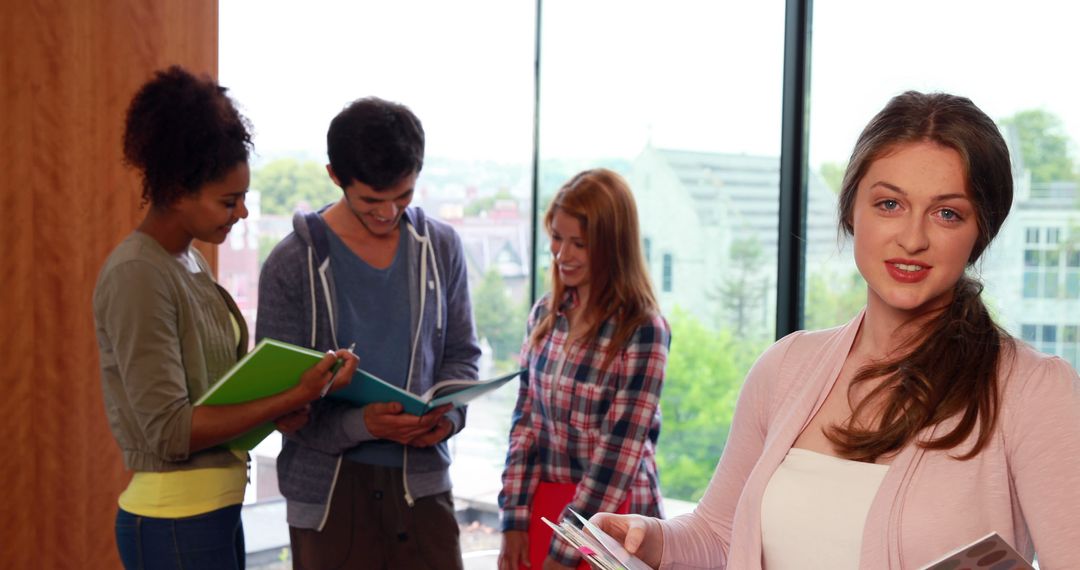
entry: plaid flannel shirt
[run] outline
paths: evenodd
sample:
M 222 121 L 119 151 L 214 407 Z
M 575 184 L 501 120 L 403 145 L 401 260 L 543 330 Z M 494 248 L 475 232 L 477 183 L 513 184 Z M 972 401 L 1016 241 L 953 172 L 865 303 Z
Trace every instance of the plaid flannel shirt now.
M 508 450 L 499 502 L 502 514 L 502 530 L 527 530 L 533 493 L 541 480 L 554 483 L 577 483 L 577 490 L 569 506 L 588 518 L 595 513 L 616 511 L 630 493 L 629 512 L 661 518 L 662 511 L 655 451 L 661 424 L 659 403 L 670 338 L 669 324 L 659 314 L 638 328 L 606 369 L 601 369 L 614 328 L 610 320 L 601 327 L 599 338 L 587 343 L 568 343 L 569 324 L 565 313 L 577 299 L 569 294 L 561 307 L 553 330 L 536 348 L 530 345 L 529 334 L 546 313 L 547 295 L 532 308 L 520 360 L 527 372 L 522 375 L 511 427 Z M 555 537 L 548 553 L 561 564 L 576 566 L 581 558 L 572 547 Z M 565 509 L 562 516 L 573 516 Z

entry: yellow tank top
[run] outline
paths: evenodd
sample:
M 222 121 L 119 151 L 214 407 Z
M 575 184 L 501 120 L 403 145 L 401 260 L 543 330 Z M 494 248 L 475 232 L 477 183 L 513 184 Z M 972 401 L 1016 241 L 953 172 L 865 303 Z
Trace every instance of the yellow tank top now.
M 119 498 L 119 506 L 130 513 L 159 518 L 179 518 L 202 514 L 243 502 L 247 478 L 246 463 L 242 462 L 231 466 L 166 472 L 136 472 L 127 487 Z M 234 451 L 240 460 L 246 462 L 246 452 Z
M 241 462 L 230 466 L 165 472 L 136 472 L 127 487 L 119 497 L 119 506 L 126 511 L 136 515 L 160 518 L 182 518 L 206 513 L 243 502 L 247 479 L 247 452 L 232 450 Z M 239 322 L 231 315 L 235 337 L 239 339 Z

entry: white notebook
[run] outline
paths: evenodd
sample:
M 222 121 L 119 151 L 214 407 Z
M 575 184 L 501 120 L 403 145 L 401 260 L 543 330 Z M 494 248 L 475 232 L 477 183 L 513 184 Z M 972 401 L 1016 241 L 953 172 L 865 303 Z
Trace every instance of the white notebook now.
M 923 567 L 919 570 L 957 570 L 967 568 L 992 568 L 996 570 L 1034 570 L 1033 566 L 999 535 L 995 531 L 978 540 L 962 547 Z
M 554 530 L 556 535 L 576 548 L 593 568 L 600 570 L 652 570 L 644 562 L 627 552 L 620 543 L 572 509 L 569 509 L 580 522 L 583 528 L 579 528 L 565 519 L 558 525 L 543 517 L 541 519 Z

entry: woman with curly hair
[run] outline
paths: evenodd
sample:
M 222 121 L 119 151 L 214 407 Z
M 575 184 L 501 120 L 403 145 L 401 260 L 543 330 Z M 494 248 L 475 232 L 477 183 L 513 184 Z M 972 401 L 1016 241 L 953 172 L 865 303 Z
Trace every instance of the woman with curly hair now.
M 124 158 L 142 174 L 144 204 L 150 205 L 141 224 L 112 251 L 101 270 L 94 292 L 93 305 L 107 417 L 132 479 L 119 498 L 115 538 L 125 568 L 172 568 L 237 569 L 246 566 L 240 511 L 247 479 L 247 454 L 220 445 L 267 421 L 276 420 L 280 430 L 298 429 L 306 420 L 306 407 L 331 379 L 331 368 L 338 357 L 347 361 L 333 382 L 339 386 L 347 383 L 358 362 L 347 350 L 328 355 L 304 374 L 296 387 L 264 399 L 228 406 L 193 405 L 247 351 L 247 325 L 230 295 L 214 281 L 208 263 L 191 244 L 195 239 L 220 245 L 235 223 L 248 215 L 244 202 L 250 175 L 247 161 L 252 142 L 247 123 L 218 84 L 175 66 L 159 72 L 137 92 L 128 109 L 124 139 Z

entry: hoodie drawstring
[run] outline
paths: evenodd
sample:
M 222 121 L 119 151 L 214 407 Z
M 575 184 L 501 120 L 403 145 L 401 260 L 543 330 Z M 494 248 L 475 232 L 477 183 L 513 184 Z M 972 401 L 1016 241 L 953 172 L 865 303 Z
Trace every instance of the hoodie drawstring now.
M 424 312 L 426 305 L 426 295 L 429 285 L 427 277 L 428 267 L 428 258 L 431 258 L 434 291 L 437 305 L 436 318 L 436 324 L 437 330 L 442 330 L 442 316 L 443 304 L 441 284 L 435 253 L 430 240 L 426 235 L 420 235 L 415 229 L 412 224 L 406 223 L 406 226 L 420 245 L 420 277 L 419 281 L 420 293 L 420 307 L 416 333 L 413 340 L 409 363 L 409 373 L 407 379 L 406 390 L 411 392 L 412 371 L 421 334 Z M 411 494 L 408 483 L 408 447 L 406 446 L 403 453 L 403 465 L 402 474 L 405 499 L 410 507 L 414 505 L 415 501 Z M 425 222 L 425 234 L 430 233 L 430 226 Z
M 317 330 L 316 325 L 317 318 L 315 289 L 314 276 L 313 248 L 309 246 L 307 249 L 307 255 L 309 270 L 308 274 L 309 278 L 309 288 L 311 296 L 311 325 L 310 346 L 314 348 L 316 340 L 316 334 Z
M 326 272 L 329 268 L 330 260 L 328 256 L 319 267 L 320 278 L 328 310 L 328 316 L 330 324 L 332 346 L 336 349 L 340 347 L 336 337 L 336 326 L 334 309 L 331 296 L 330 285 L 326 276 Z
M 443 306 L 443 301 L 440 274 L 438 269 L 437 260 L 434 250 L 429 241 L 427 241 L 427 250 L 431 258 L 436 296 L 437 303 L 436 324 L 437 330 L 442 330 L 443 326 L 442 318 Z

